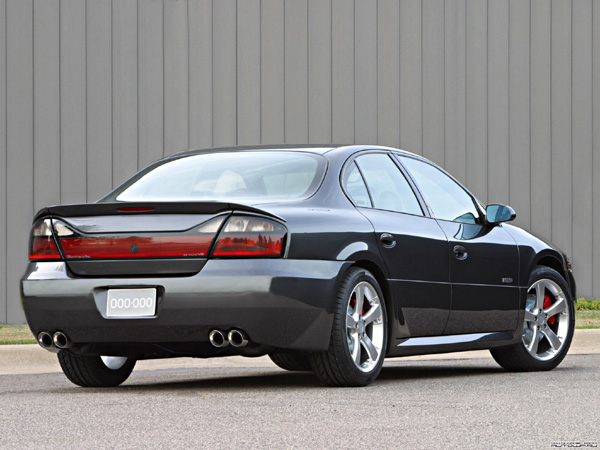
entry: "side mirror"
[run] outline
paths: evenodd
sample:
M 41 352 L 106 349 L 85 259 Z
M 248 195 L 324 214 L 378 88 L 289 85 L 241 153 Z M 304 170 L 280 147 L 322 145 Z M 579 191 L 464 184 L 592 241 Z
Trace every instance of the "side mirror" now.
M 498 223 L 513 221 L 516 217 L 516 212 L 509 206 L 498 204 L 493 204 L 486 207 L 486 219 L 488 223 L 493 224 L 500 224 Z

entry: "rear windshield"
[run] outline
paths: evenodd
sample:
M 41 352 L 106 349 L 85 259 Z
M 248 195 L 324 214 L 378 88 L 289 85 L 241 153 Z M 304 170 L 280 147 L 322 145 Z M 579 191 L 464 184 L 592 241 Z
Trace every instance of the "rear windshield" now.
M 322 156 L 310 153 L 288 152 L 217 152 L 185 156 L 176 159 L 164 161 L 145 169 L 107 196 L 103 201 L 143 202 L 148 201 L 236 201 L 275 201 L 306 198 L 313 194 L 321 182 L 325 169 L 325 160 Z

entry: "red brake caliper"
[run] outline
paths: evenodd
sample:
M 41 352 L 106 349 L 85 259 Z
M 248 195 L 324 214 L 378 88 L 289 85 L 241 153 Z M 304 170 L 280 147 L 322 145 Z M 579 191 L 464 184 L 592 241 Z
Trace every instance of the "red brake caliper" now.
M 544 298 L 543 304 L 543 308 L 546 309 L 551 306 L 553 302 L 552 302 L 551 298 L 547 295 L 545 295 Z M 547 318 L 547 323 L 550 325 L 554 325 L 555 323 L 556 317 L 554 316 Z

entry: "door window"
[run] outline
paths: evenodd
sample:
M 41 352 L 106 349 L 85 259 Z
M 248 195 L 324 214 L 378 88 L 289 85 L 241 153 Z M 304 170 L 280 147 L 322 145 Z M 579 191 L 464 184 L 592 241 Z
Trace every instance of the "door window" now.
M 474 203 L 473 199 L 463 187 L 436 167 L 428 163 L 412 158 L 399 156 L 402 162 L 414 179 L 430 207 L 435 217 L 439 219 L 471 224 L 478 223 L 480 215 Z

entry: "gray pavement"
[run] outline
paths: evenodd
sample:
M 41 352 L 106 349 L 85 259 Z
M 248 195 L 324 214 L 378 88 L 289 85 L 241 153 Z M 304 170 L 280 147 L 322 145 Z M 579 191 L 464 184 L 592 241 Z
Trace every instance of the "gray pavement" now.
M 34 346 L 0 346 L 0 449 L 238 449 L 447 449 L 550 449 L 566 443 L 600 444 L 600 330 L 577 330 L 572 350 L 557 370 L 543 373 L 510 373 L 503 370 L 484 352 L 470 352 L 387 360 L 378 381 L 366 388 L 328 388 L 321 386 L 311 374 L 286 372 L 277 368 L 266 358 L 178 359 L 140 362 L 127 382 L 117 389 L 84 389 L 73 386 L 59 371 L 55 356 Z

